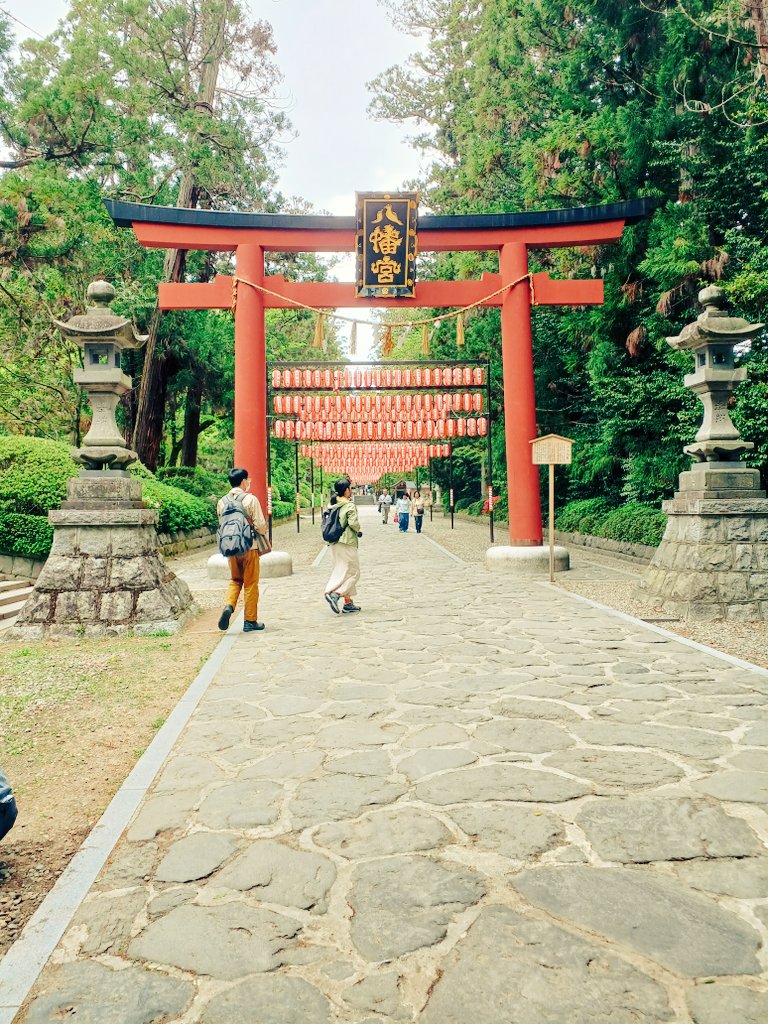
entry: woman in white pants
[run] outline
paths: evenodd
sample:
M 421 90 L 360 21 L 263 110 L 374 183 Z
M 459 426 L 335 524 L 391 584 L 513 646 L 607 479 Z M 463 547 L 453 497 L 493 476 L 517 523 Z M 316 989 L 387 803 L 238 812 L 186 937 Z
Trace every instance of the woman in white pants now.
M 361 534 L 357 509 L 351 498 L 351 490 L 348 478 L 343 478 L 334 483 L 335 494 L 332 503 L 340 506 L 339 519 L 344 528 L 338 541 L 330 545 L 333 561 L 332 572 L 325 589 L 325 599 L 335 614 L 360 612 L 360 608 L 353 600 L 356 593 L 356 585 L 360 575 L 358 545 Z

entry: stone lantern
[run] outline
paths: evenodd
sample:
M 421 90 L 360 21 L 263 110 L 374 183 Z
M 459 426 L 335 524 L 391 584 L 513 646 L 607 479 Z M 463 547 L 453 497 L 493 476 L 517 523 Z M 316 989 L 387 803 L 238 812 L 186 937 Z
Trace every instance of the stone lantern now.
M 86 314 L 75 316 L 66 322 L 53 321 L 62 333 L 73 340 L 83 349 L 83 368 L 75 371 L 73 379 L 86 392 L 93 411 L 92 425 L 82 441 L 83 447 L 72 452 L 73 458 L 89 469 L 125 469 L 137 460 L 137 454 L 129 449 L 117 426 L 115 412 L 119 401 L 131 388 L 131 379 L 121 369 L 121 353 L 123 349 L 136 348 L 145 343 L 147 338 L 136 333 L 130 321 L 113 313 L 109 307 L 116 294 L 112 285 L 104 281 L 90 283 L 86 295 L 93 304 L 88 306 Z
M 684 377 L 684 384 L 698 395 L 704 407 L 704 419 L 693 443 L 683 449 L 694 461 L 690 469 L 681 473 L 674 499 L 662 504 L 669 517 L 664 537 L 649 567 L 641 594 L 675 615 L 688 620 L 768 620 L 768 501 L 761 487 L 759 470 L 747 467 L 740 457 L 755 447 L 741 438 L 729 415 L 729 402 L 735 388 L 746 377 L 746 371 L 734 365 L 734 347 L 756 337 L 765 327 L 728 314 L 723 289 L 712 286 L 698 293 L 705 311 L 677 336 L 666 339 L 674 349 L 690 352 L 694 359 L 694 371 Z
M 192 611 L 192 597 L 188 587 L 167 568 L 159 551 L 156 532 L 157 512 L 143 502 L 141 482 L 126 471 L 137 459 L 116 426 L 115 411 L 119 400 L 131 387 L 131 379 L 121 370 L 121 351 L 141 345 L 146 339 L 136 333 L 129 321 L 114 314 L 108 307 L 116 292 L 110 284 L 101 281 L 90 284 L 87 294 L 92 303 L 85 314 L 55 325 L 83 349 L 84 367 L 74 372 L 74 380 L 85 389 L 93 410 L 92 424 L 80 447 L 72 450 L 72 459 L 84 469 L 68 482 L 68 495 L 61 508 L 48 513 L 54 532 L 51 552 L 11 632 L 16 638 L 37 639 L 50 635 L 117 635 L 129 632 L 175 632 Z

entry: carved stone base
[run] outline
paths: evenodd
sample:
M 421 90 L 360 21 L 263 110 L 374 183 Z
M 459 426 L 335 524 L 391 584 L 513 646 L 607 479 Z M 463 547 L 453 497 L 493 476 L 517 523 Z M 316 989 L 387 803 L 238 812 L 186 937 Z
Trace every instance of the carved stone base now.
M 167 567 L 158 550 L 156 529 L 157 512 L 142 506 L 139 482 L 119 473 L 88 473 L 69 482 L 69 497 L 63 508 L 49 513 L 49 520 L 55 528 L 52 550 L 19 617 L 7 636 L 22 639 L 41 639 L 47 636 L 112 636 L 127 633 L 176 632 L 191 614 L 193 601 L 188 587 Z
M 762 498 L 728 500 L 685 498 L 679 494 L 675 499 L 664 503 L 663 508 L 669 515 L 665 534 L 647 571 L 638 596 L 662 607 L 665 612 L 690 621 L 726 619 L 740 621 L 768 621 L 768 499 Z

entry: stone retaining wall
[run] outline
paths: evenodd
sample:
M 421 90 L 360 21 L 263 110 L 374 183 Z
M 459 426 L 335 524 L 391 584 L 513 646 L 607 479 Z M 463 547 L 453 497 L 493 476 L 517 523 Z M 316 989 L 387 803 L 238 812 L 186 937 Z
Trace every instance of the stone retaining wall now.
M 163 556 L 177 555 L 187 551 L 203 547 L 213 542 L 215 537 L 215 532 L 205 528 L 200 528 L 193 530 L 158 534 L 158 547 Z M 36 580 L 45 564 L 45 560 L 34 560 L 12 555 L 0 554 L 0 576 L 30 580 Z

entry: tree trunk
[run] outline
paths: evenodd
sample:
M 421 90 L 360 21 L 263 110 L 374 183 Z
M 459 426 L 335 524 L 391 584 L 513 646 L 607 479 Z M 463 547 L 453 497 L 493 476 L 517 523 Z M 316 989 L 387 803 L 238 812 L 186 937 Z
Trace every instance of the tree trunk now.
M 187 467 L 195 467 L 197 463 L 198 438 L 200 431 L 200 420 L 202 396 L 202 387 L 198 383 L 188 389 L 186 399 L 184 419 L 184 433 L 181 452 L 181 465 Z
M 158 334 L 162 313 L 158 307 L 153 313 L 149 326 L 137 406 L 133 442 L 141 460 L 152 471 L 156 471 L 163 429 L 167 380 L 163 380 L 160 365 L 163 356 L 158 351 Z M 207 36 L 209 43 L 195 105 L 197 111 L 212 118 L 215 95 L 220 63 L 223 53 L 226 21 L 230 9 L 228 5 L 221 9 L 220 17 L 208 27 Z M 186 261 L 186 250 L 168 250 L 164 261 L 163 281 L 177 283 L 183 280 Z M 193 170 L 188 168 L 182 176 L 177 201 L 177 207 L 194 209 L 197 205 L 198 193 Z
M 742 0 L 744 9 L 745 15 L 755 34 L 757 45 L 757 54 L 759 73 L 768 85 L 768 3 L 764 0 Z

